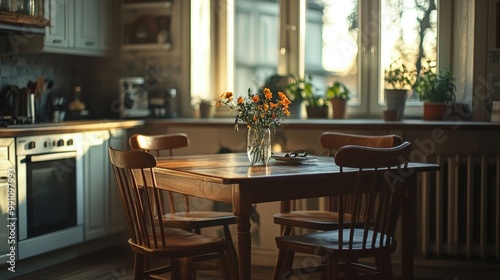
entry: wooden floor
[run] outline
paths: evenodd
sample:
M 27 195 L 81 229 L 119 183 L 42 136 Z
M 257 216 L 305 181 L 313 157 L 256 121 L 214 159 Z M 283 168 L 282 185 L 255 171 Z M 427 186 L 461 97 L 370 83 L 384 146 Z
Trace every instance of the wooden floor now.
M 81 257 L 25 275 L 11 279 L 20 280 L 128 280 L 132 280 L 133 262 L 133 255 L 128 247 L 113 247 L 108 249 Z M 415 280 L 479 280 L 500 279 L 500 263 L 487 264 L 465 262 L 464 263 L 436 261 L 429 260 L 424 262 L 424 266 L 415 268 Z M 252 279 L 257 280 L 269 280 L 272 276 L 272 267 L 252 267 Z M 218 280 L 222 278 L 217 273 L 210 271 L 201 271 L 197 273 L 197 280 Z M 313 280 L 320 279 L 316 274 L 307 278 L 291 278 L 294 279 L 304 279 Z

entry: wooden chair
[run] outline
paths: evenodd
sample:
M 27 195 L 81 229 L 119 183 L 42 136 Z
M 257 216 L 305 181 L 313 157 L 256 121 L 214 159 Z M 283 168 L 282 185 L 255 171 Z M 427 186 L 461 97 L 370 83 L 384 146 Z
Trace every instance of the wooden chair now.
M 338 216 L 335 198 L 328 198 L 327 210 L 323 211 L 319 210 L 311 210 L 291 211 L 291 201 L 286 201 L 282 203 L 282 212 L 274 214 L 274 223 L 282 226 L 282 236 L 291 235 L 294 228 L 301 228 L 324 231 L 337 229 L 338 225 Z M 399 136 L 394 134 L 388 135 L 375 136 L 351 134 L 332 132 L 324 132 L 320 137 L 320 142 L 323 148 L 328 149 L 328 156 L 333 156 L 338 149 L 347 145 L 356 145 L 370 147 L 384 148 L 393 147 L 401 144 L 402 140 Z M 349 219 L 350 217 L 344 217 Z
M 225 238 L 229 241 L 231 251 L 235 260 L 237 260 L 237 256 L 229 227 L 232 224 L 236 224 L 236 218 L 231 212 L 211 211 L 191 211 L 189 205 L 189 196 L 184 195 L 184 211 L 177 211 L 173 192 L 163 191 L 167 193 L 168 199 L 169 214 L 164 207 L 163 224 L 168 227 L 178 228 L 195 232 L 199 234 L 203 228 L 222 226 Z M 129 139 L 129 144 L 132 149 L 137 149 L 149 152 L 156 156 L 160 156 L 160 151 L 168 151 L 168 156 L 173 156 L 173 150 L 185 147 L 189 145 L 189 139 L 187 135 L 183 133 L 175 133 L 171 134 L 149 135 L 134 134 Z
M 346 185 L 346 180 L 351 183 L 354 191 L 352 203 L 349 208 L 344 202 L 347 198 L 343 194 L 339 196 L 338 222 L 336 230 L 300 235 L 281 236 L 276 238 L 276 243 L 279 251 L 275 269 L 273 279 L 288 279 L 293 274 L 320 272 L 326 269 L 326 279 L 393 279 L 392 265 L 390 255 L 396 248 L 394 233 L 402 202 L 409 189 L 409 180 L 404 179 L 405 170 L 411 150 L 411 145 L 408 141 L 399 146 L 390 148 L 374 148 L 351 145 L 340 148 L 335 155 L 335 162 L 340 168 L 339 182 L 343 182 L 342 187 Z M 292 269 L 293 258 L 296 252 L 315 255 L 316 264 L 312 258 L 307 258 L 312 265 L 306 268 Z M 372 267 L 354 262 L 345 260 L 366 258 L 374 256 L 376 266 Z M 352 213 L 352 221 L 346 221 L 342 218 L 346 212 Z M 356 220 L 362 216 L 361 220 Z
M 163 211 L 160 205 L 161 194 L 157 186 L 153 168 L 156 166 L 156 158 L 149 153 L 138 150 L 127 150 L 123 151 L 109 148 L 109 155 L 116 179 L 130 237 L 128 243 L 135 255 L 134 268 L 134 279 L 147 279 L 171 272 L 171 279 L 191 279 L 192 270 L 190 266 L 194 261 L 215 258 L 219 260 L 221 272 L 225 279 L 231 279 L 230 267 L 234 267 L 234 260 L 228 241 L 220 238 L 200 235 L 180 229 L 167 228 L 162 219 Z M 145 260 L 150 258 L 163 258 L 169 260 L 169 264 L 145 269 Z M 194 260 L 186 263 L 185 259 Z

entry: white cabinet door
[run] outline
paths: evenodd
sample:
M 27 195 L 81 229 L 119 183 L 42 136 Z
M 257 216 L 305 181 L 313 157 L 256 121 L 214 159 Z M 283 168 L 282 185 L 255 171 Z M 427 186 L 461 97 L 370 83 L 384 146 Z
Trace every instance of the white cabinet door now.
M 100 28 L 101 24 L 100 7 L 101 5 L 100 0 L 75 0 L 75 47 L 83 49 L 101 49 L 100 36 Z M 107 2 L 106 0 L 101 2 Z
M 90 240 L 107 235 L 107 230 L 109 207 L 108 203 L 109 193 L 109 177 L 110 171 L 108 151 L 109 143 L 109 131 L 94 131 L 85 133 L 84 141 L 85 153 L 83 158 L 84 164 L 84 169 L 85 209 L 85 240 Z
M 108 233 L 110 234 L 123 231 L 126 229 L 126 224 L 123 211 L 118 189 L 116 183 L 115 176 L 111 168 L 109 156 L 107 158 L 107 164 L 110 168 L 109 174 L 110 174 L 108 183 L 109 189 L 109 210 Z M 127 131 L 123 129 L 115 129 L 110 131 L 111 138 L 110 136 L 109 146 L 118 149 L 129 149 L 128 144 Z
M 18 241 L 14 238 L 17 233 L 16 226 L 17 210 L 10 211 L 12 206 L 16 209 L 17 194 L 16 189 L 17 188 L 14 158 L 14 138 L 0 138 L 0 263 L 5 265 L 8 261 L 17 259 L 17 244 L 13 243 Z M 7 269 L 12 266 L 10 264 L 6 267 L 1 268 L 7 271 Z M 14 226 L 10 224 L 14 222 Z
M 70 45 L 70 31 L 73 27 L 72 19 L 74 18 L 73 13 L 74 12 L 73 1 L 67 0 L 50 0 L 45 2 L 45 16 L 50 20 L 50 26 L 46 27 L 45 44 L 46 47 L 55 47 L 68 48 Z
M 51 26 L 46 28 L 44 52 L 61 53 L 83 55 L 103 55 L 106 47 L 104 42 L 102 33 L 113 23 L 111 19 L 104 15 L 109 15 L 110 10 L 114 7 L 115 0 L 50 0 L 45 2 L 45 7 L 46 17 L 50 20 Z

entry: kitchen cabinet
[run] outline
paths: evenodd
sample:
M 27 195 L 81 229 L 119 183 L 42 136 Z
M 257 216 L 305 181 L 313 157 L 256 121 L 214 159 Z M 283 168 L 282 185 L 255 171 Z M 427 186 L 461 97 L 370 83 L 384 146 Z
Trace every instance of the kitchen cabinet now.
M 106 130 L 100 131 L 93 131 L 84 133 L 84 158 L 83 156 L 84 172 L 85 206 L 85 240 L 90 240 L 101 237 L 124 230 L 125 226 L 122 210 L 117 189 L 115 185 L 113 172 L 110 166 L 110 162 L 108 152 L 110 146 L 120 149 L 125 149 L 126 134 L 125 130 L 118 129 L 110 131 Z
M 9 226 L 11 222 L 16 223 L 16 210 L 10 211 L 9 207 L 16 206 L 17 200 L 15 169 L 14 148 L 14 138 L 0 138 L 0 218 L 0 263 L 3 264 L 8 263 L 12 255 L 15 261 L 17 258 L 17 244 L 11 242 L 17 241 L 15 237 L 17 231 L 15 226 Z
M 109 219 L 108 224 L 108 233 L 110 234 L 123 231 L 126 229 L 126 224 L 124 218 L 122 206 L 121 201 L 119 195 L 118 188 L 116 184 L 115 177 L 111 168 L 108 152 L 106 150 L 106 158 L 107 164 L 110 168 L 108 180 L 109 192 L 109 210 L 108 215 Z M 109 146 L 118 149 L 129 149 L 128 140 L 128 135 L 126 130 L 122 129 L 114 129 L 110 131 L 110 135 Z
M 110 35 L 109 29 L 113 22 L 112 10 L 115 0 L 50 0 L 45 2 L 46 17 L 50 20 L 51 26 L 47 27 L 44 43 L 44 51 L 48 52 L 87 55 L 104 55 L 108 49 L 113 47 L 109 45 L 112 40 L 105 39 L 104 36 Z
M 109 189 L 108 183 L 110 170 L 109 166 L 108 153 L 109 141 L 109 131 L 93 131 L 84 133 L 84 154 L 83 159 L 84 171 L 85 213 L 85 239 L 88 240 L 100 237 L 105 236 L 107 232 L 107 221 Z
M 122 50 L 127 51 L 166 51 L 178 53 L 180 37 L 179 28 L 180 3 L 171 1 L 163 1 L 149 2 L 146 1 L 138 3 L 126 3 L 122 4 L 122 21 L 123 25 L 122 46 Z M 173 47 L 177 43 L 177 48 Z
M 75 0 L 75 48 L 90 49 L 97 49 L 101 48 L 100 35 L 99 33 L 101 21 L 100 14 L 103 11 L 99 10 L 101 1 L 97 0 Z

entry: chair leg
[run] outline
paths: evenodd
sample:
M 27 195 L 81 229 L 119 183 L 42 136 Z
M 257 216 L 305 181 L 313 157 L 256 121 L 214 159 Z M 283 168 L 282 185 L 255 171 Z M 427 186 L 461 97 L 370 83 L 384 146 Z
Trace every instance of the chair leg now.
M 295 252 L 293 251 L 288 251 L 279 249 L 278 256 L 276 263 L 273 274 L 273 279 L 275 280 L 290 279 L 290 277 L 292 273 L 292 268 L 294 257 Z
M 144 271 L 144 256 L 140 254 L 136 253 L 135 252 L 134 261 L 134 279 L 139 280 L 141 280 L 145 278 Z
M 220 264 L 219 266 L 221 271 L 224 278 L 222 278 L 228 280 L 237 279 L 237 274 L 235 270 L 230 268 L 234 267 L 234 263 L 231 262 L 232 258 L 231 254 L 228 249 L 224 251 L 222 251 L 218 252 L 218 259 Z
M 273 273 L 273 280 L 278 280 L 280 275 L 282 274 L 283 267 L 285 255 L 285 251 L 283 250 L 279 250 Z
M 178 259 L 171 259 L 170 261 L 172 269 L 171 275 L 171 279 L 174 280 L 178 279 L 182 279 L 181 267 L 183 267 L 180 264 L 180 260 Z
M 283 226 L 282 235 L 283 236 L 287 236 L 291 235 L 293 228 L 294 227 L 288 226 Z
M 391 259 L 390 254 L 388 254 L 383 256 L 383 270 L 382 275 L 383 279 L 393 280 L 394 278 L 393 274 L 392 263 Z
M 223 227 L 225 239 L 228 241 L 229 245 L 229 250 L 232 255 L 233 256 L 236 267 L 238 267 L 238 257 L 236 249 L 234 245 L 234 244 L 230 230 L 228 225 L 224 225 Z
M 338 279 L 339 267 L 338 259 L 333 258 L 329 257 L 327 261 L 327 279 L 334 280 Z

